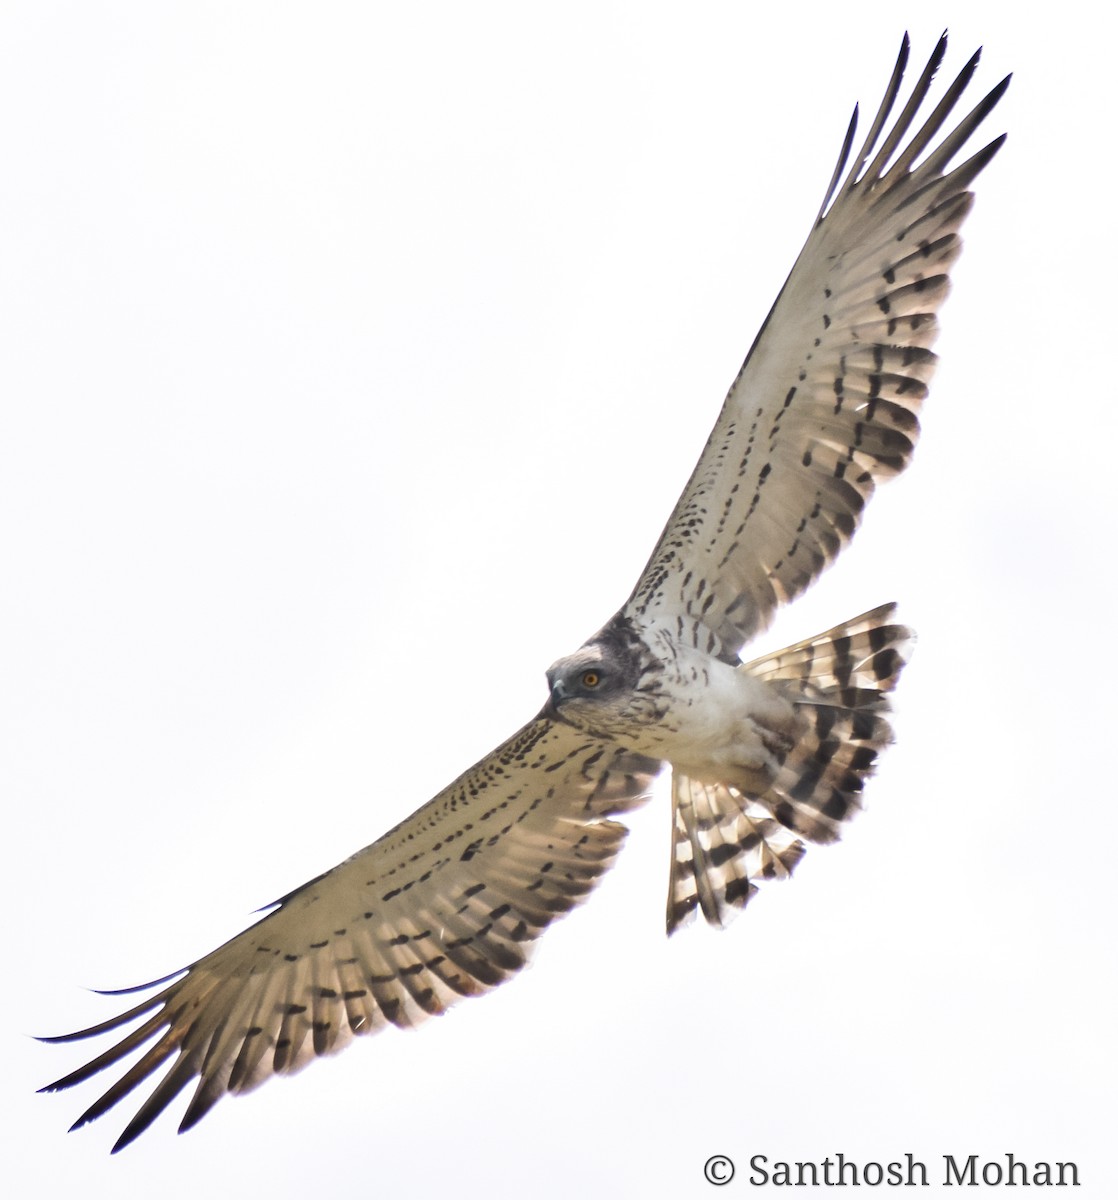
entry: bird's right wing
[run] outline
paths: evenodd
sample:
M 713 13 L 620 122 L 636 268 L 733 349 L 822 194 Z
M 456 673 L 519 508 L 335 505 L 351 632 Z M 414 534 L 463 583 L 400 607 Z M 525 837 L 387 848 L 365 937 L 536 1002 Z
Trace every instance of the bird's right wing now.
M 226 1092 L 241 1093 L 388 1024 L 411 1026 L 461 997 L 479 994 L 503 982 L 524 965 L 529 945 L 552 921 L 582 900 L 612 863 L 628 830 L 607 817 L 640 804 L 660 764 L 540 716 L 381 839 L 281 900 L 278 909 L 194 964 L 165 988 L 124 1013 L 89 1029 L 45 1041 L 68 1041 L 108 1033 L 142 1017 L 144 1022 L 92 1061 L 42 1090 L 55 1090 L 79 1084 L 149 1042 L 154 1044 L 74 1123 L 78 1126 L 101 1115 L 170 1062 L 169 1067 L 113 1147 L 118 1150 L 139 1135 L 187 1084 L 199 1080 L 179 1130 L 195 1124 Z
M 708 443 L 623 613 L 632 618 L 696 619 L 718 637 L 726 661 L 769 622 L 777 605 L 803 592 L 851 537 L 875 484 L 906 466 L 918 434 L 918 413 L 935 366 L 936 313 L 948 293 L 948 271 L 961 250 L 960 230 L 974 198 L 967 188 L 1000 147 L 1004 134 L 949 171 L 948 167 L 1001 97 L 1009 81 L 1005 79 L 946 135 L 940 132 L 973 75 L 979 54 L 972 57 L 921 127 L 910 130 L 946 50 L 944 36 L 891 129 L 883 133 L 898 93 L 908 53 L 907 36 L 884 98 L 846 180 L 838 185 L 853 142 L 853 121 L 818 219 L 724 403 Z

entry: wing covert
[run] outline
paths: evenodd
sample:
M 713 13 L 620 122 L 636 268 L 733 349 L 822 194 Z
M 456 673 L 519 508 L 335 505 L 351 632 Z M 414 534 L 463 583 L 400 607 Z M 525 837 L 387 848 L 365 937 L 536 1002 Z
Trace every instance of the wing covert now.
M 999 100 L 1010 80 L 1004 79 L 914 167 L 914 161 L 932 145 L 973 74 L 979 55 L 973 55 L 923 125 L 908 135 L 946 49 L 945 34 L 892 128 L 881 138 L 899 90 L 908 54 L 907 35 L 883 101 L 850 171 L 839 185 L 852 142 L 857 110 L 815 226 L 733 384 L 702 455 L 624 611 L 627 616 L 684 616 L 701 621 L 719 637 L 728 660 L 770 621 L 777 605 L 800 594 L 836 556 L 852 535 L 875 485 L 906 467 L 919 432 L 919 411 L 935 366 L 936 313 L 948 292 L 949 272 L 963 245 L 958 232 L 973 202 L 968 186 L 1001 146 L 1003 134 L 947 174 L 944 170 Z
M 76 1033 L 43 1040 L 71 1041 L 114 1031 L 142 1017 L 142 1024 L 89 1063 L 41 1090 L 59 1090 L 82 1082 L 151 1041 L 150 1049 L 75 1122 L 75 1128 L 99 1116 L 173 1060 L 113 1148 L 121 1149 L 141 1133 L 188 1083 L 198 1081 L 179 1131 L 192 1127 L 226 1092 L 247 1092 L 275 1074 L 289 1073 L 384 1025 L 412 1026 L 464 996 L 477 995 L 500 984 L 524 966 L 531 943 L 551 922 L 584 899 L 616 857 L 628 830 L 608 817 L 640 804 L 660 764 L 540 716 L 381 839 L 281 900 L 280 907 L 191 966 L 168 986 L 117 1017 Z

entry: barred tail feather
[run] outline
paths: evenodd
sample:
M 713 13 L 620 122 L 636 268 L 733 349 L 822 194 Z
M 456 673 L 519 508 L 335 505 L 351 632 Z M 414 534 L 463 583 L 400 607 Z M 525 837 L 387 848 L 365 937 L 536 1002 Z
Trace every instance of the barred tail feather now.
M 673 848 L 666 919 L 668 934 L 689 921 L 698 907 L 709 923 L 724 928 L 757 891 L 755 879 L 787 878 L 805 851 L 804 843 L 772 817 L 763 806 L 729 786 L 701 783 L 674 771 L 672 785 L 673 813 Z
M 872 774 L 879 751 L 892 740 L 887 693 L 895 687 L 915 640 L 910 629 L 895 622 L 895 606 L 889 603 L 812 638 L 750 662 L 740 668 L 767 682 L 791 701 L 802 719 L 802 732 L 782 763 L 770 788 L 754 797 L 727 785 L 703 783 L 673 772 L 673 843 L 667 911 L 668 934 L 692 918 L 698 908 L 710 924 L 724 928 L 756 891 L 758 880 L 787 878 L 806 851 L 803 841 L 828 842 L 838 839 L 842 823 L 859 810 L 865 780 Z

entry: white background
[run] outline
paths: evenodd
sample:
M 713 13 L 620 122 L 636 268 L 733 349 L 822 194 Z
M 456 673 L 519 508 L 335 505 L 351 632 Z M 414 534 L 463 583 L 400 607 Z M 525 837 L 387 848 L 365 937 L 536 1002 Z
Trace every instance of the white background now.
M 1023 4 L 800 4 L 205 4 L 5 4 L 0 33 L 0 504 L 4 973 L 0 1084 L 5 1178 L 40 1196 L 357 1195 L 710 1195 L 701 1164 L 718 1151 L 737 1159 L 743 1195 L 750 1157 L 892 1161 L 911 1150 L 941 1183 L 943 1154 L 1078 1162 L 1085 1198 L 1115 1195 L 1114 718 L 1114 19 L 1068 2 L 1037 19 Z M 544 699 L 543 668 L 592 633 L 626 597 L 702 445 L 724 392 L 811 225 L 855 100 L 875 109 L 907 24 L 918 71 L 944 24 L 953 34 L 946 75 L 986 44 L 974 99 L 1011 69 L 1017 79 L 987 128 L 1011 139 L 979 183 L 915 467 L 875 501 L 853 549 L 766 639 L 771 647 L 895 598 L 922 639 L 898 697 L 897 740 L 843 845 L 810 852 L 792 884 L 766 890 L 731 931 L 662 935 L 669 833 L 665 796 L 635 815 L 627 852 L 589 904 L 551 931 L 521 978 L 411 1035 L 390 1032 L 217 1110 L 182 1140 L 170 1115 L 120 1157 L 106 1153 L 134 1105 L 68 1137 L 63 1130 L 99 1092 L 33 1095 L 101 1047 L 43 1047 L 28 1038 L 102 1020 L 118 1006 L 80 989 L 138 984 L 198 957 L 248 922 L 250 911 L 370 842 L 520 725 Z

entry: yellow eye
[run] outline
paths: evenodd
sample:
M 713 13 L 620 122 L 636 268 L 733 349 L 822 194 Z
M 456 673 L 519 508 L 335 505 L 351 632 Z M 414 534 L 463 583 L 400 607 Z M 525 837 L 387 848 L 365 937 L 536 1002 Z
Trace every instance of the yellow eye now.
M 581 678 L 581 682 L 584 687 L 594 689 L 600 684 L 600 676 L 598 672 L 594 671 L 585 671 Z

